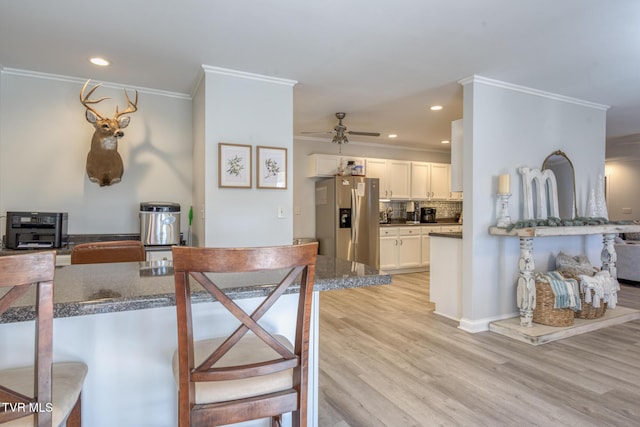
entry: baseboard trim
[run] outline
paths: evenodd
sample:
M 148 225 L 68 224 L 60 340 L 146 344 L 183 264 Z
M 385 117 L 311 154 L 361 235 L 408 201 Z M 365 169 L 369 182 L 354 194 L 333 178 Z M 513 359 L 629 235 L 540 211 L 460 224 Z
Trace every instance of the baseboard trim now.
M 458 328 L 466 332 L 473 333 L 484 332 L 489 330 L 489 325 L 493 322 L 514 317 L 520 315 L 517 313 L 511 313 L 498 316 L 491 317 L 475 320 L 464 318 L 460 319 L 460 322 Z

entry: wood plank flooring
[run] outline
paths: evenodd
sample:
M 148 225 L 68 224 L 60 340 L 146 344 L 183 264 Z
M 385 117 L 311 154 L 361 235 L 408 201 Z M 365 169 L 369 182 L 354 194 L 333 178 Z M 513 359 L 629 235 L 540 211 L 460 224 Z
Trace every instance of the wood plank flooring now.
M 428 272 L 393 276 L 393 285 L 322 292 L 320 306 L 319 423 L 320 427 L 430 426 L 640 426 L 640 320 L 633 321 L 536 347 L 490 332 L 471 334 L 457 329 L 457 323 L 433 313 L 433 304 L 429 303 Z M 640 288 L 622 285 L 620 305 L 640 309 Z

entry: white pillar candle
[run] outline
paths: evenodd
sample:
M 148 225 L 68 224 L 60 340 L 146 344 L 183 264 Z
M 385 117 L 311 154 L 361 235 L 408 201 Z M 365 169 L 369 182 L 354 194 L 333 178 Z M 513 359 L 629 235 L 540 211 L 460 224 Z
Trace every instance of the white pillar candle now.
M 498 194 L 509 194 L 510 192 L 510 174 L 504 174 L 499 176 L 499 181 Z

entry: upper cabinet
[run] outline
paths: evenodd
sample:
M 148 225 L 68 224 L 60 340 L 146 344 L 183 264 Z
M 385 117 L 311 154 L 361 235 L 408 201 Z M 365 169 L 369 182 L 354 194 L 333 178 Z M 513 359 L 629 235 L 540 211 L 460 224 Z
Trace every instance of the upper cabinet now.
M 365 176 L 369 178 L 379 178 L 380 199 L 407 200 L 461 200 L 461 193 L 451 192 L 451 165 L 443 163 L 417 162 L 374 158 L 360 158 L 345 156 L 322 154 L 313 154 L 308 156 L 308 164 L 307 177 L 329 177 L 337 175 L 341 168 L 346 168 L 349 162 L 353 161 L 355 165 L 364 165 Z M 349 175 L 350 171 L 346 170 L 344 174 Z
M 308 156 L 307 177 L 331 177 L 337 175 L 341 168 L 346 168 L 349 162 L 353 161 L 355 165 L 359 165 L 364 167 L 365 163 L 364 159 L 354 157 L 333 155 L 321 154 L 313 154 Z
M 380 181 L 379 187 L 380 191 L 380 199 L 410 199 L 411 177 L 411 162 L 407 161 L 382 159 L 373 159 L 367 158 L 365 162 L 366 176 L 370 178 L 378 178 Z
M 411 162 L 411 190 L 410 199 L 435 200 L 447 200 L 453 198 L 450 189 L 450 165 L 441 163 L 415 162 Z

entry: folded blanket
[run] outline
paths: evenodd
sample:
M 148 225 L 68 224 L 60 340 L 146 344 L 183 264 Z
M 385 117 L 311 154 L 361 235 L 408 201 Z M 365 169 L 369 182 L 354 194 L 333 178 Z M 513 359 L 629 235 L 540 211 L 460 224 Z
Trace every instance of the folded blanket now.
M 582 309 L 579 294 L 578 282 L 574 279 L 566 279 L 558 271 L 551 271 L 541 274 L 542 278 L 549 283 L 553 292 L 555 297 L 554 308 L 570 308 L 575 311 L 578 311 Z
M 620 288 L 617 280 L 613 278 L 607 270 L 601 270 L 593 276 L 580 275 L 580 289 L 585 295 L 585 303 L 591 303 L 594 308 L 599 308 L 601 305 L 601 301 L 607 303 L 609 308 L 615 308 L 617 304 L 617 292 Z M 592 289 L 593 291 L 593 298 L 592 295 Z

